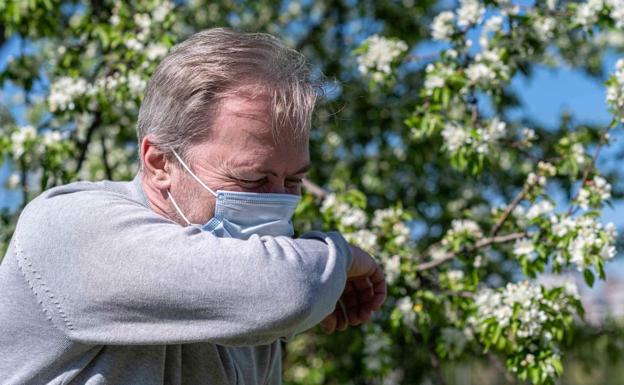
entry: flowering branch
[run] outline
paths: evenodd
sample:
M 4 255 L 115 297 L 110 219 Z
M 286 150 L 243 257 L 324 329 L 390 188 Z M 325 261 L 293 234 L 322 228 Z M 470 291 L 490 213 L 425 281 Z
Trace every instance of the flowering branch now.
M 501 228 L 506 220 L 513 211 L 517 206 L 524 198 L 528 191 L 530 185 L 525 184 L 522 190 L 518 193 L 510 204 L 506 208 L 502 216 L 497 222 L 492 229 L 490 233 L 491 236 L 495 236 Z
M 522 232 L 514 233 L 501 236 L 497 236 L 485 238 L 479 241 L 473 246 L 463 252 L 471 252 L 493 244 L 505 243 L 517 240 L 522 238 L 526 236 L 526 233 Z M 446 254 L 443 256 L 432 261 L 420 264 L 415 267 L 416 271 L 423 271 L 432 269 L 454 258 L 461 253 L 457 252 L 452 252 Z
M 596 147 L 594 154 L 591 159 L 591 160 L 587 166 L 584 170 L 582 179 L 579 188 L 574 196 L 571 200 L 571 202 L 575 202 L 578 198 L 581 191 L 587 182 L 589 175 L 591 171 L 594 167 L 602 148 L 605 143 L 608 136 L 610 130 L 618 124 L 618 120 L 614 118 L 604 130 Z M 576 212 L 574 204 L 571 204 L 568 210 L 568 215 L 571 215 Z

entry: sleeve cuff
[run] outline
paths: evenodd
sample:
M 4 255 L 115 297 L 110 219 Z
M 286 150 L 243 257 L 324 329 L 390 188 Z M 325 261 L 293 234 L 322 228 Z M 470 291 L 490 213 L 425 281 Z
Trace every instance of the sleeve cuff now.
M 342 235 L 338 232 L 333 231 L 325 233 L 318 231 L 310 231 L 302 235 L 301 238 L 308 239 L 318 239 L 326 243 L 326 238 L 330 238 L 338 250 L 338 253 L 344 258 L 345 262 L 346 272 L 348 273 L 351 268 L 352 260 L 352 256 L 351 249 L 348 243 Z

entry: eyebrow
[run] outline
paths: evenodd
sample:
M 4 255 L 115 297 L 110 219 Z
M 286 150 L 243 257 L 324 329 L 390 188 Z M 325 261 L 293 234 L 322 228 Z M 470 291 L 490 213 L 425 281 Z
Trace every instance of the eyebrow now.
M 234 168 L 229 168 L 227 172 L 236 178 L 241 176 L 240 172 L 243 170 L 252 171 L 257 172 L 263 174 L 268 174 L 272 175 L 277 176 L 274 172 L 266 169 L 257 169 L 253 167 L 236 167 Z M 311 169 L 311 163 L 309 163 L 304 166 L 300 168 L 300 169 L 289 175 L 294 175 L 303 174 L 307 172 Z
M 300 168 L 300 169 L 288 175 L 296 175 L 305 173 L 310 170 L 311 166 L 311 163 L 309 163 L 304 166 Z M 277 175 L 273 172 L 269 170 L 261 169 L 259 169 L 255 171 L 257 171 L 260 173 L 266 174 L 270 174 L 275 176 Z

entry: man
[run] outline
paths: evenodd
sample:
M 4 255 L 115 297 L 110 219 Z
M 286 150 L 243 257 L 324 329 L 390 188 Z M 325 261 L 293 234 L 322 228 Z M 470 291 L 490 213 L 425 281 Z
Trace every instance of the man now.
M 386 296 L 383 273 L 373 259 L 361 250 L 348 244 L 338 233 L 310 232 L 294 240 L 290 219 L 299 198 L 302 179 L 309 167 L 308 134 L 316 94 L 303 58 L 270 36 L 215 29 L 199 33 L 174 48 L 158 67 L 150 81 L 139 115 L 138 126 L 141 170 L 132 182 L 79 182 L 49 190 L 28 204 L 21 216 L 0 271 L 0 380 L 6 384 L 281 384 L 281 357 L 280 342 L 321 322 L 328 332 L 365 322 L 379 309 Z M 341 295 L 347 309 L 336 306 Z

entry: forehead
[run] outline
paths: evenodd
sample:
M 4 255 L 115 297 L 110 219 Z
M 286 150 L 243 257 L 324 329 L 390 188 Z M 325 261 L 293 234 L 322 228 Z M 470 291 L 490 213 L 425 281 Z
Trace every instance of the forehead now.
M 194 151 L 198 156 L 212 163 L 215 161 L 233 166 L 248 166 L 257 165 L 268 166 L 272 163 L 280 163 L 284 169 L 292 168 L 296 169 L 309 161 L 308 138 L 298 138 L 288 126 L 280 129 L 276 139 L 273 127 L 271 97 L 265 93 L 237 93 L 224 98 L 215 113 L 208 139 L 195 147 L 198 152 Z

